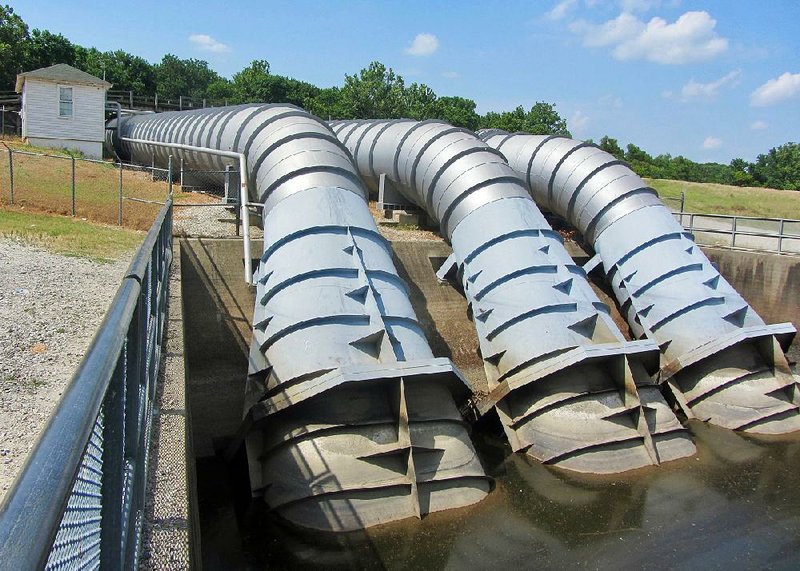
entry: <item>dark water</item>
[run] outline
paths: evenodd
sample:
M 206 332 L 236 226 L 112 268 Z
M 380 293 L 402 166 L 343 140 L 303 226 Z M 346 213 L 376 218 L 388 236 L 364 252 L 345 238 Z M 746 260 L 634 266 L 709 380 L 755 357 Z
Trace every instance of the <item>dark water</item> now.
M 482 569 L 565 568 L 800 569 L 800 436 L 774 441 L 758 440 L 696 422 L 689 423 L 699 451 L 695 457 L 613 478 L 579 477 L 548 469 L 494 441 L 483 440 L 476 443 L 488 471 L 496 480 L 496 488 L 486 500 L 474 506 L 374 528 L 366 532 L 343 535 L 301 532 L 288 529 L 267 512 L 260 500 L 249 501 L 239 480 L 243 465 L 231 467 L 212 460 L 198 465 L 204 569 Z

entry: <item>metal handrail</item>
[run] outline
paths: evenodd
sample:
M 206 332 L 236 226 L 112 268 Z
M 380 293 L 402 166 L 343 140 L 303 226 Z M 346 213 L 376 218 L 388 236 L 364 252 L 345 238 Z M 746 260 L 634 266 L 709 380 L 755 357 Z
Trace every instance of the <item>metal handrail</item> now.
M 744 236 L 777 239 L 777 253 L 784 253 L 783 240 L 800 240 L 800 234 L 786 232 L 786 225 L 800 225 L 800 220 L 784 218 L 746 216 L 723 214 L 680 212 L 674 212 L 673 214 L 684 228 L 693 233 L 698 232 L 731 236 L 731 247 L 737 247 L 736 242 L 737 236 Z M 740 229 L 740 222 L 749 222 L 770 222 L 779 224 L 777 231 L 761 231 L 749 229 Z M 696 219 L 728 220 L 732 223 L 730 228 L 714 228 L 700 227 L 696 226 Z M 688 225 L 683 221 L 688 217 Z
M 102 495 L 94 500 L 102 505 L 93 507 L 102 512 L 98 522 L 86 523 L 89 536 L 98 535 L 95 553 L 70 553 L 69 558 L 95 557 L 104 568 L 136 568 L 144 491 L 152 400 L 159 363 L 171 252 L 172 201 L 171 197 L 161 210 L 129 268 L 85 356 L 0 508 L 0 567 L 11 569 L 40 569 L 46 567 L 55 549 L 54 542 L 63 527 L 68 504 L 76 495 L 78 475 L 90 455 L 90 440 L 101 432 L 100 457 L 90 456 L 102 464 Z M 122 498 L 126 494 L 136 500 L 130 503 Z M 125 419 L 126 410 L 138 412 Z

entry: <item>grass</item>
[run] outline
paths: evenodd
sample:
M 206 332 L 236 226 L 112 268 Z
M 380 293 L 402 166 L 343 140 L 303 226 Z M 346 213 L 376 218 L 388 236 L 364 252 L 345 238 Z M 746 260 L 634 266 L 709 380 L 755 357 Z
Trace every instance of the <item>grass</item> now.
M 63 216 L 31 212 L 17 207 L 0 207 L 0 236 L 17 239 L 43 248 L 59 254 L 90 259 L 97 262 L 111 262 L 118 259 L 120 255 L 131 251 L 140 245 L 144 237 L 144 232 L 116 227 L 96 224 Z
M 711 183 L 699 183 L 671 180 L 645 179 L 659 194 L 662 198 L 677 199 L 667 201 L 668 206 L 678 210 L 678 201 L 682 191 L 686 193 L 685 211 L 697 213 L 726 214 L 746 216 L 779 218 L 800 219 L 800 191 L 793 191 L 748 187 L 740 187 Z
M 72 153 L 63 150 L 39 148 L 24 144 L 20 141 L 5 141 L 12 150 L 41 153 L 57 156 L 42 157 L 17 154 L 13 154 L 14 186 L 14 205 L 23 206 L 28 210 L 65 215 L 72 215 Z M 117 224 L 119 212 L 119 169 L 112 163 L 91 162 L 75 160 L 75 209 L 76 217 L 106 224 Z M 165 181 L 153 181 L 149 173 L 124 169 L 122 173 L 123 197 L 163 202 L 167 198 L 168 187 Z M 123 227 L 139 230 L 148 230 L 161 206 L 123 199 Z M 8 153 L 4 147 L 0 147 L 0 205 L 10 205 L 10 177 Z M 174 201 L 179 202 L 211 202 L 216 199 L 202 195 L 181 192 L 179 186 L 174 186 Z

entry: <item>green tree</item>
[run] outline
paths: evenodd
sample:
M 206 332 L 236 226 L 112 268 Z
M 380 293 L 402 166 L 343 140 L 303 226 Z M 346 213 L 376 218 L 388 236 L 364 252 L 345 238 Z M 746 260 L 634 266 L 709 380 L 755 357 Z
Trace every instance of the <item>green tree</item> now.
M 74 65 L 75 61 L 75 48 L 71 42 L 61 34 L 53 34 L 46 30 L 42 30 L 34 29 L 31 33 L 30 37 L 27 43 L 26 65 L 27 69 L 36 69 L 62 63 Z
M 343 107 L 341 99 L 341 90 L 337 87 L 319 89 L 318 93 L 312 97 L 308 97 L 302 106 L 311 113 L 323 119 L 328 120 L 342 118 L 347 116 Z
M 554 104 L 543 102 L 536 102 L 529 112 L 526 114 L 525 129 L 528 132 L 539 135 L 562 135 L 570 138 L 571 135 L 567 128 L 567 123 L 557 112 Z
M 29 36 L 28 27 L 9 5 L 0 5 L 0 90 L 10 90 L 14 89 L 17 74 L 26 70 L 26 53 Z
M 612 155 L 619 160 L 624 160 L 624 153 L 623 149 L 619 145 L 617 139 L 611 138 L 608 136 L 603 136 L 600 141 L 599 146 L 602 150 Z
M 159 96 L 173 100 L 181 96 L 189 96 L 195 99 L 203 99 L 209 86 L 221 78 L 215 71 L 210 69 L 206 61 L 191 58 L 183 60 L 171 54 L 166 54 L 155 68 L 155 78 Z
M 772 188 L 790 190 L 800 190 L 800 143 L 789 142 L 783 145 L 771 149 L 765 154 L 760 154 L 753 165 L 751 174 L 755 180 L 762 185 Z
M 358 75 L 346 75 L 344 85 L 340 92 L 343 115 L 341 118 L 384 119 L 400 118 L 406 115 L 405 100 L 405 88 L 403 78 L 379 62 L 373 61 L 368 67 L 361 70 Z
M 474 101 L 465 98 L 454 96 L 446 96 L 444 97 L 439 97 L 436 103 L 436 117 L 455 126 L 466 128 L 472 130 L 476 130 L 479 125 L 480 118 L 475 109 L 476 105 Z
M 413 83 L 403 90 L 404 97 L 403 106 L 406 112 L 407 117 L 418 120 L 424 120 L 433 118 L 437 118 L 438 111 L 437 102 L 437 97 L 434 91 L 425 84 Z

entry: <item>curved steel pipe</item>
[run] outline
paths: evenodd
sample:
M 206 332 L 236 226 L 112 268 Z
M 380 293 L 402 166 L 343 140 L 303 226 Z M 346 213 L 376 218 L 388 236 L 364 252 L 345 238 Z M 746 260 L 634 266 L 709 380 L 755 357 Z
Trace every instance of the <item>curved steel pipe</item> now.
M 485 497 L 490 487 L 453 398 L 467 396 L 469 390 L 449 360 L 434 358 L 410 303 L 406 286 L 396 272 L 388 243 L 382 238 L 368 209 L 364 189 L 347 152 L 323 122 L 297 107 L 275 104 L 228 107 L 123 118 L 116 137 L 192 145 L 246 154 L 251 196 L 263 203 L 264 249 L 256 276 L 256 305 L 245 402 L 245 438 L 253 494 L 262 494 L 270 508 L 299 526 L 342 532 L 473 503 Z M 194 168 L 222 171 L 228 159 L 183 149 L 164 149 L 114 139 L 119 154 L 139 163 L 165 163 L 170 152 Z
M 486 402 L 495 406 L 512 447 L 547 463 L 578 471 L 605 473 L 618 472 L 693 454 L 695 447 L 647 374 L 648 361 L 658 353 L 653 342 L 626 342 L 602 303 L 563 246 L 560 236 L 550 228 L 519 178 L 500 155 L 468 131 L 436 121 L 332 121 L 333 130 L 352 154 L 361 175 L 372 187 L 384 173 L 408 199 L 426 210 L 452 245 L 464 290 L 473 315 L 491 393 Z
M 724 427 L 756 433 L 784 433 L 800 430 L 800 391 L 783 354 L 795 333 L 791 324 L 768 325 L 724 279 L 650 187 L 623 162 L 593 145 L 559 136 L 538 136 L 491 130 L 479 134 L 494 149 L 502 153 L 527 184 L 536 202 L 562 217 L 582 233 L 600 257 L 619 304 L 635 336 L 657 341 L 662 353 L 658 380 L 665 384 L 688 417 L 696 417 Z

